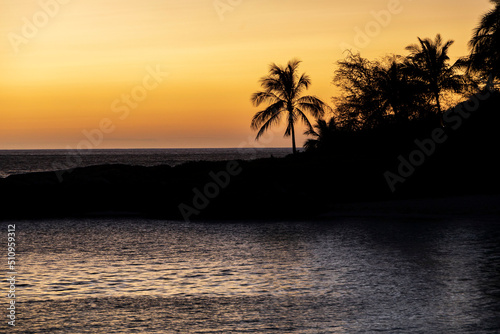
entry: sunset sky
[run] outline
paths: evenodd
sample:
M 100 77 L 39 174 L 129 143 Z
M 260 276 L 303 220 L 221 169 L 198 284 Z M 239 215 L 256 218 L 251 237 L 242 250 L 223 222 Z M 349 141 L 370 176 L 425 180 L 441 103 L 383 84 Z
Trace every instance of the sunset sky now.
M 417 37 L 433 37 L 440 32 L 444 39 L 455 39 L 451 54 L 453 60 L 468 53 L 467 43 L 481 15 L 493 6 L 486 0 L 240 0 L 40 0 L 0 0 L 0 98 L 2 110 L 0 114 L 0 149 L 49 148 L 75 148 L 90 136 L 93 140 L 92 148 L 152 148 L 265 146 L 269 147 L 290 146 L 290 139 L 283 139 L 284 125 L 274 129 L 263 143 L 255 143 L 250 125 L 252 115 L 259 110 L 250 104 L 250 94 L 260 89 L 258 80 L 266 74 L 270 63 L 284 64 L 295 56 L 303 61 L 299 70 L 311 75 L 312 85 L 308 92 L 331 104 L 331 97 L 337 94 L 332 82 L 336 62 L 343 57 L 341 46 L 349 45 L 366 57 L 375 58 L 388 53 L 407 54 L 404 47 L 417 41 Z M 359 38 L 358 33 L 368 29 L 368 39 Z M 300 146 L 305 138 L 301 135 L 298 141 Z

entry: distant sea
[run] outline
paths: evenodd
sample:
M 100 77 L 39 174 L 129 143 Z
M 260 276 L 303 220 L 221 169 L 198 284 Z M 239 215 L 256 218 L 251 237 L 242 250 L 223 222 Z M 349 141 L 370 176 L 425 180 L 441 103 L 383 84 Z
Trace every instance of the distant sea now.
M 206 148 L 202 149 L 99 149 L 84 151 L 54 150 L 0 150 L 0 178 L 15 174 L 50 171 L 105 164 L 122 164 L 142 166 L 168 165 L 173 166 L 192 161 L 248 160 L 273 157 L 283 157 L 291 153 L 291 148 Z

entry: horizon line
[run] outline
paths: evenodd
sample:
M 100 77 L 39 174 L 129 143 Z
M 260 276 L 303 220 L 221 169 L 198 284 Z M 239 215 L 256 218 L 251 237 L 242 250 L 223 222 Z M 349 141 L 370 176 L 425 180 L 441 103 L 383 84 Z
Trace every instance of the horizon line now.
M 184 149 L 188 150 L 201 149 L 292 149 L 288 146 L 276 146 L 274 147 L 176 147 L 154 148 L 103 148 L 77 149 L 55 148 L 0 148 L 0 152 L 3 151 L 47 151 L 51 150 L 66 151 L 81 151 L 85 152 L 89 151 L 108 150 L 180 150 Z

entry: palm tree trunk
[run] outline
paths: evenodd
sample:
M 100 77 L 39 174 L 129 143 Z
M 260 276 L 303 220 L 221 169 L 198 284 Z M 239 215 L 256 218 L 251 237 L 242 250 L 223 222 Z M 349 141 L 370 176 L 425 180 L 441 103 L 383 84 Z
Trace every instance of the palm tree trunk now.
M 435 97 L 438 110 L 438 118 L 442 127 L 444 126 L 444 123 L 442 115 L 441 105 L 439 96 L 439 92 L 437 90 L 435 93 Z
M 292 145 L 293 153 L 295 156 L 296 152 L 295 131 L 294 126 L 294 122 L 293 111 L 294 109 L 291 102 L 288 102 L 287 108 L 288 112 L 288 118 L 289 125 L 291 129 Z
M 435 101 L 436 99 L 436 104 L 438 111 L 438 116 L 441 116 L 442 110 L 441 111 L 440 94 L 440 88 L 438 82 L 438 80 L 435 76 L 431 82 L 431 88 L 434 95 Z
M 439 94 L 438 92 L 435 92 L 435 97 L 438 110 L 438 114 L 440 117 L 442 113 L 440 101 Z

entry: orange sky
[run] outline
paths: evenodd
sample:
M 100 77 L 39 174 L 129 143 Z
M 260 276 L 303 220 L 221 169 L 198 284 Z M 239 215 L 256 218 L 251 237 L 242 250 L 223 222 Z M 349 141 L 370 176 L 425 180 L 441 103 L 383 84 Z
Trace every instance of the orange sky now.
M 480 16 L 491 7 L 489 0 L 314 0 L 310 1 L 286 0 L 175 0 L 0 0 L 0 98 L 2 109 L 0 116 L 0 149 L 33 148 L 78 148 L 93 133 L 92 148 L 231 147 L 262 145 L 251 140 L 254 135 L 249 126 L 252 115 L 259 110 L 249 102 L 250 95 L 259 88 L 258 79 L 265 75 L 271 61 L 282 65 L 295 56 L 303 60 L 300 70 L 312 76 L 312 86 L 308 92 L 331 104 L 331 97 L 337 93 L 331 83 L 336 61 L 342 58 L 341 44 L 359 49 L 364 57 L 374 58 L 389 53 L 406 54 L 404 47 L 417 41 L 416 37 L 433 37 L 440 32 L 445 39 L 455 39 L 451 54 L 453 58 L 467 54 L 467 43 Z M 272 141 L 266 141 L 265 146 L 290 146 L 290 140 L 282 138 L 284 124 L 271 133 Z M 358 32 L 367 30 L 369 38 L 359 39 Z M 298 140 L 301 145 L 305 137 L 301 135 Z

